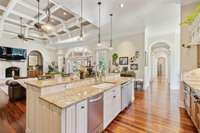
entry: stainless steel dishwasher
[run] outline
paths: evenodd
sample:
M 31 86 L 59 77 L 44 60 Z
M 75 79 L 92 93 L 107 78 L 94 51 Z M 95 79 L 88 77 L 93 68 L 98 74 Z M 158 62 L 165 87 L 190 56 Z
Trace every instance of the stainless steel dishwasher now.
M 103 130 L 103 94 L 99 94 L 99 95 L 94 96 L 90 98 L 89 97 L 88 104 L 88 133 L 101 133 Z

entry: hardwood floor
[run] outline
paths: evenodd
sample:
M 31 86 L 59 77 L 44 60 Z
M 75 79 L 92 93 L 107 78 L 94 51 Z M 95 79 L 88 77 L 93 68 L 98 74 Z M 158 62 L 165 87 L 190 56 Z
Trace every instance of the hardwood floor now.
M 8 100 L 8 96 L 4 94 L 4 92 L 0 90 L 0 133 L 25 133 L 25 115 L 26 109 L 25 100 L 13 103 L 10 103 Z
M 154 82 L 151 88 L 145 92 L 141 91 L 136 91 L 135 96 L 135 102 L 127 109 L 121 113 L 119 115 L 109 126 L 103 133 L 195 133 L 197 132 L 190 119 L 187 115 L 184 109 L 178 107 L 179 103 L 178 91 L 169 91 L 166 83 L 162 80 Z M 25 133 L 25 101 L 21 101 L 14 103 L 8 102 L 8 97 L 4 93 L 0 91 L 0 133 Z
M 134 104 L 133 104 L 127 109 L 121 113 L 119 115 L 109 126 L 105 131 L 104 133 L 197 133 L 196 129 L 188 116 L 183 108 L 178 108 L 179 102 L 179 96 L 178 91 L 170 91 L 167 84 L 166 84 L 164 80 L 157 80 L 157 81 L 153 83 L 151 89 L 148 90 L 144 92 L 140 91 L 136 91 L 135 96 L 136 98 Z

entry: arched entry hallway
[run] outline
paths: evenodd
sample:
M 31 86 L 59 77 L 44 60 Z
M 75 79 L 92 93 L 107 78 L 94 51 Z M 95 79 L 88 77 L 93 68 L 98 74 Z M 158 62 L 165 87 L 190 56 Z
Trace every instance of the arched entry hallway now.
M 151 48 L 151 56 L 150 54 L 151 58 L 150 63 L 151 65 L 150 69 L 151 72 L 150 79 L 152 85 L 153 81 L 159 81 L 166 82 L 166 84 L 170 84 L 170 46 L 165 43 L 158 43 L 154 44 Z

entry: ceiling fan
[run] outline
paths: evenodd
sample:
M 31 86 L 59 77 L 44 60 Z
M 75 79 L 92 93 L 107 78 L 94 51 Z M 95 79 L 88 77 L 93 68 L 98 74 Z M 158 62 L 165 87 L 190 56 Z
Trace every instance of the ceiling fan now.
M 29 41 L 29 40 L 33 41 L 34 39 L 26 37 L 25 36 L 23 32 L 21 31 L 23 30 L 22 17 L 20 17 L 20 32 L 21 33 L 17 34 L 17 39 L 20 39 L 24 41 Z

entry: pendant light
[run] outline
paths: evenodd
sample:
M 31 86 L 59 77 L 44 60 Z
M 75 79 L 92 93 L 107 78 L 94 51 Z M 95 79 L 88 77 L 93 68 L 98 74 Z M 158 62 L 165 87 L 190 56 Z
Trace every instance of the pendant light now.
M 43 24 L 43 27 L 42 27 L 44 31 L 48 32 L 52 32 L 53 30 L 53 26 L 50 24 L 51 18 L 50 3 L 50 1 L 48 0 L 48 4 L 46 10 L 47 18 L 47 22 L 44 26 Z
M 112 20 L 113 14 L 111 12 L 110 17 L 110 49 L 112 49 L 113 45 L 113 39 L 112 36 L 113 38 L 112 34 L 113 26 L 113 21 Z
M 40 32 L 42 32 L 42 26 L 43 26 L 40 22 L 40 0 L 36 0 L 37 2 L 37 6 L 38 12 L 37 13 L 38 17 L 37 15 L 38 22 L 34 24 L 34 27 Z
M 83 0 L 81 0 L 81 12 L 80 25 L 80 39 L 82 42 L 83 38 L 83 27 L 82 23 L 83 17 Z
M 98 4 L 99 8 L 99 26 L 98 31 L 99 29 L 98 36 L 98 42 L 97 46 L 100 47 L 102 45 L 101 42 L 101 4 L 102 4 L 99 0 Z

